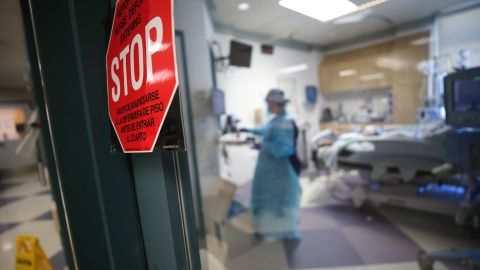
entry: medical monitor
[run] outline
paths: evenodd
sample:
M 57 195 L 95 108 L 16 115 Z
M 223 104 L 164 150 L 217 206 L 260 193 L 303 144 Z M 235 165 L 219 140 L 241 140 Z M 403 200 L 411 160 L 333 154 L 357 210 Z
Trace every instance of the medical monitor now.
M 246 67 L 250 67 L 252 54 L 252 46 L 247 44 L 241 43 L 231 39 L 230 46 L 229 64 L 233 66 Z
M 468 127 L 480 127 L 480 68 L 476 68 L 474 69 L 464 70 L 449 75 L 444 79 L 446 120 L 447 124 L 457 128 Z

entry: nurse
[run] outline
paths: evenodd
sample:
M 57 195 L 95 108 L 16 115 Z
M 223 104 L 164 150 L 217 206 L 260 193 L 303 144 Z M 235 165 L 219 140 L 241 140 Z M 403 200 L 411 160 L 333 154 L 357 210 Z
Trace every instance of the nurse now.
M 272 118 L 259 128 L 240 130 L 253 133 L 263 138 L 254 175 L 251 200 L 252 224 L 257 236 L 262 237 L 268 237 L 288 239 L 301 239 L 301 234 L 299 228 L 299 211 L 301 192 L 298 176 L 290 160 L 291 155 L 295 153 L 295 125 L 293 120 L 287 114 L 285 108 L 288 102 L 283 91 L 275 89 L 269 91 L 266 100 L 269 112 L 273 114 Z

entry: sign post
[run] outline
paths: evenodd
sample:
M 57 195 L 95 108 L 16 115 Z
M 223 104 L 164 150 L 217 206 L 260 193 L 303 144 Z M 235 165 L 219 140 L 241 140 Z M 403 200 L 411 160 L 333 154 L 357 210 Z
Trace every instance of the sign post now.
M 119 0 L 116 5 L 109 41 L 106 58 L 107 84 L 109 115 L 116 134 L 124 153 L 152 152 L 155 146 L 166 117 L 176 93 L 178 79 L 175 54 L 173 10 L 173 0 Z

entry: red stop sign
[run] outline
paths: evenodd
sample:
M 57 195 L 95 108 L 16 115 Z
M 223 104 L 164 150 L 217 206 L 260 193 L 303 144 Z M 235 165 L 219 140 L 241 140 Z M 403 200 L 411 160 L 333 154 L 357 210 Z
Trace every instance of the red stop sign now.
M 116 5 L 106 58 L 109 115 L 124 152 L 151 152 L 153 149 L 178 85 L 174 41 L 173 4 L 173 0 L 118 0 Z

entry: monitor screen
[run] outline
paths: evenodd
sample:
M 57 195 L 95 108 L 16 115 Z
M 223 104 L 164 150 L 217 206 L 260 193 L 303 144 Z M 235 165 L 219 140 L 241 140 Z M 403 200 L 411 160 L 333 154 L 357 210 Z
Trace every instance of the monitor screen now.
M 458 128 L 468 127 L 473 128 L 480 128 L 480 68 L 471 68 L 473 69 L 460 70 L 445 77 L 444 82 L 444 100 L 446 116 L 446 123 L 451 126 Z
M 480 81 L 470 80 L 456 80 L 454 83 L 454 101 L 453 108 L 455 112 L 480 112 Z
M 251 58 L 252 52 L 252 46 L 247 44 L 245 44 L 232 40 L 230 43 L 230 47 L 229 64 L 235 66 L 246 67 L 250 67 Z

